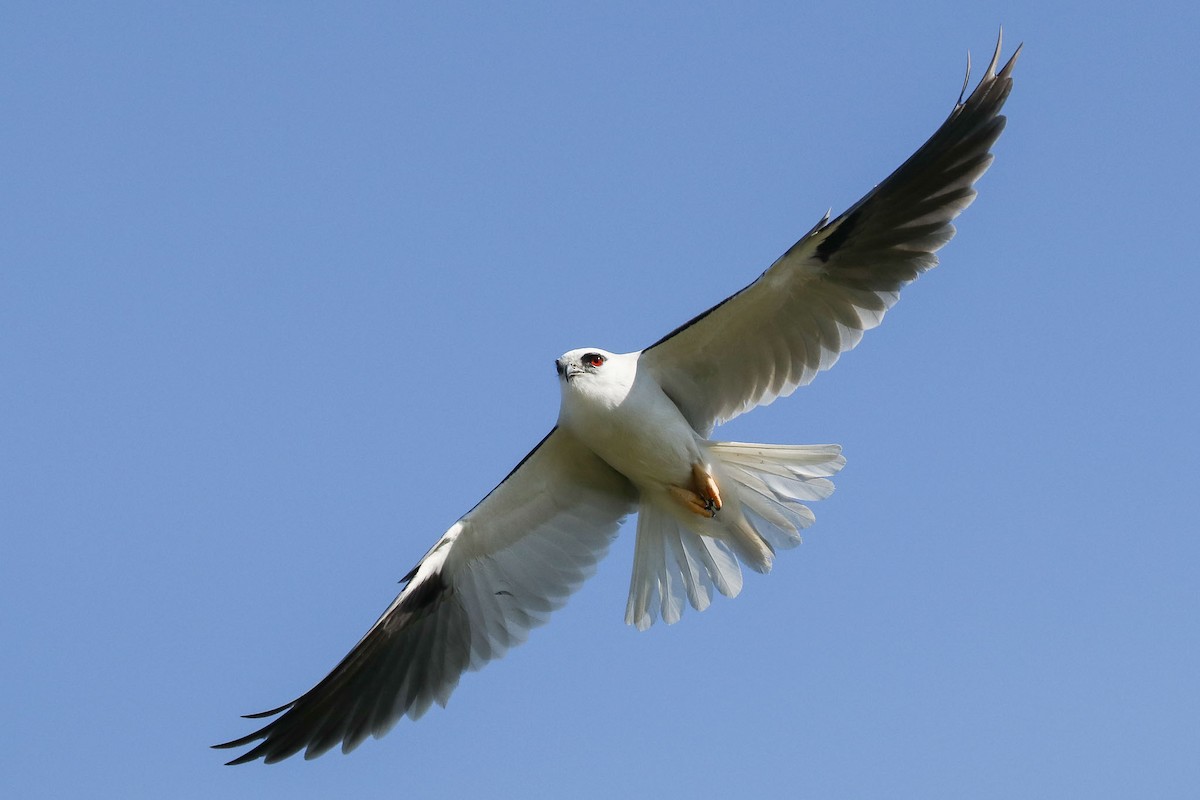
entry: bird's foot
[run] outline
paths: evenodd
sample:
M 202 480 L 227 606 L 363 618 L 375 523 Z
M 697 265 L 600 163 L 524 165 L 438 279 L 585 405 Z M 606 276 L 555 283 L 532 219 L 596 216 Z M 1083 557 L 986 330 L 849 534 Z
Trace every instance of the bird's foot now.
M 695 464 L 692 469 L 694 482 L 699 496 L 703 501 L 705 510 L 709 512 L 711 516 L 715 517 L 718 510 L 722 509 L 722 501 L 716 481 L 705 465 L 701 464 Z
M 715 480 L 704 465 L 698 463 L 692 467 L 694 488 L 686 488 L 675 486 L 668 487 L 674 497 L 689 510 L 701 516 L 712 518 L 722 506 L 722 502 L 719 490 Z

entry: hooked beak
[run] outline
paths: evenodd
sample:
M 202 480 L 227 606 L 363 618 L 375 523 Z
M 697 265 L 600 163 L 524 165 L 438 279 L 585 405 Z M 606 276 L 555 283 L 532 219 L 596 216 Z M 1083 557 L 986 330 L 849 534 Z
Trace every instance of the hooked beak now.
M 561 358 L 555 360 L 556 372 L 560 377 L 569 382 L 575 375 L 581 374 L 585 371 L 578 366 L 567 363 Z

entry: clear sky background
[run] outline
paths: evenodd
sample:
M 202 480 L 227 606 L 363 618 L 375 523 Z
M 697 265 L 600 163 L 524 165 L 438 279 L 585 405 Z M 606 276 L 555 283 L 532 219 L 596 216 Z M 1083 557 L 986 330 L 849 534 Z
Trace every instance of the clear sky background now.
M 916 7 L 845 3 L 571 4 L 4 4 L 0 20 L 0 794 L 11 798 L 584 797 L 1194 797 L 1200 782 L 1200 529 L 1197 523 L 1197 108 L 1194 4 L 929 3 Z M 958 95 L 968 48 L 980 73 L 1003 22 L 1007 52 L 1025 43 L 996 161 L 937 269 L 914 284 L 880 328 L 809 388 L 718 430 L 722 439 L 843 443 L 849 462 L 801 548 L 781 555 L 771 576 L 748 575 L 743 595 L 642 634 L 622 623 L 634 538 L 628 525 L 593 580 L 527 644 L 464 680 L 449 704 L 348 755 L 228 768 L 209 745 L 250 731 L 238 715 L 283 704 L 323 677 L 393 597 L 399 580 L 442 532 L 502 478 L 554 423 L 559 398 L 551 359 L 577 345 L 634 351 L 749 282 L 831 207 L 837 213 L 886 176 L 940 124 Z

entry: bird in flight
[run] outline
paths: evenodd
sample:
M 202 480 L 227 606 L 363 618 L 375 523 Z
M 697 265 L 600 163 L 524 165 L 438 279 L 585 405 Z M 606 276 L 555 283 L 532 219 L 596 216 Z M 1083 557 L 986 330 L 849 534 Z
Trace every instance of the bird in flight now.
M 992 163 L 991 149 L 1006 123 L 1000 111 L 1012 87 L 1011 74 L 1021 47 L 998 71 L 1001 41 L 977 88 L 965 97 L 970 74 L 950 115 L 927 142 L 891 175 L 835 220 L 827 215 L 751 284 L 639 352 L 618 354 L 594 346 L 571 350 L 555 361 L 562 401 L 556 425 L 495 489 L 448 529 L 403 580 L 403 590 L 340 663 L 316 686 L 290 703 L 249 718 L 275 717 L 253 733 L 215 747 L 253 747 L 228 763 L 277 762 L 302 751 L 310 759 L 339 744 L 347 753 L 369 736 L 382 737 L 402 716 L 418 719 L 435 702 L 444 707 L 462 674 L 504 654 L 546 620 L 595 569 L 627 515 L 637 512 L 635 554 L 625 620 L 641 629 L 679 620 L 686 604 L 703 611 L 717 592 L 732 598 L 742 589 L 741 564 L 757 572 L 770 571 L 775 551 L 795 546 L 814 516 L 804 502 L 826 498 L 844 461 L 838 445 L 778 445 L 712 441 L 713 427 L 806 385 L 880 322 L 905 285 L 938 263 L 934 253 L 954 236 L 952 221 L 976 196 L 973 185 Z

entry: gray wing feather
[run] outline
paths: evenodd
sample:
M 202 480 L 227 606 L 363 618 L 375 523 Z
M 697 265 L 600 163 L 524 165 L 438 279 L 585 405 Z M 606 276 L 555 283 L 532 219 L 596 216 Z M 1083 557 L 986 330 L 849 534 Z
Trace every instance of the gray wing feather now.
M 992 162 L 990 150 L 1004 128 L 1006 118 L 999 113 L 1012 87 L 1011 74 L 1021 47 L 997 73 L 1001 41 L 978 87 L 964 100 L 961 96 L 946 121 L 899 169 L 832 222 L 827 215 L 751 285 L 667 335 L 643 352 L 640 363 L 649 368 L 696 429 L 707 434 L 713 426 L 794 391 L 834 364 L 841 353 L 856 346 L 865 331 L 878 325 L 905 285 L 938 263 L 935 254 L 956 232 L 951 222 L 975 199 L 974 184 Z
M 567 433 L 555 428 L 499 486 L 449 530 L 409 574 L 403 591 L 343 660 L 311 690 L 287 705 L 249 718 L 277 717 L 255 732 L 215 747 L 228 748 L 258 744 L 229 764 L 245 763 L 260 758 L 270 764 L 304 751 L 306 759 L 316 757 L 339 743 L 345 753 L 369 736 L 382 736 L 402 717 L 419 718 L 434 702 L 444 706 L 464 671 L 479 668 L 524 640 L 532 628 L 542 624 L 594 570 L 635 501 L 633 486 Z

